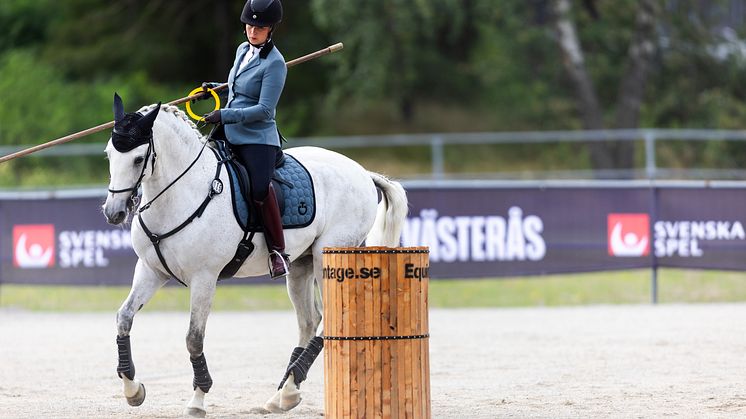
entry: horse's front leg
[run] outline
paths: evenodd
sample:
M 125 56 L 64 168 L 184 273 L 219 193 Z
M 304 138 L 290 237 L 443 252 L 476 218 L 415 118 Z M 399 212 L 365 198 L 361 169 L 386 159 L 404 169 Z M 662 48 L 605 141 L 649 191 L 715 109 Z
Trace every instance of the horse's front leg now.
M 323 347 L 323 339 L 315 335 L 321 320 L 321 306 L 315 302 L 313 270 L 313 256 L 309 255 L 297 260 L 292 264 L 287 282 L 288 293 L 296 313 L 299 330 L 299 345 L 293 351 L 287 368 L 276 393 L 265 405 L 265 409 L 273 413 L 279 413 L 287 411 L 295 407 L 301 402 L 300 383 L 306 379 L 307 373 L 311 366 Z
M 132 406 L 138 406 L 143 403 L 145 396 L 145 387 L 139 380 L 135 379 L 135 368 L 132 358 L 129 333 L 131 329 L 134 316 L 152 297 L 156 291 L 162 287 L 166 280 L 138 259 L 135 269 L 131 291 L 117 313 L 117 331 L 118 361 L 117 374 L 123 381 L 123 391 L 127 401 Z
M 193 277 L 190 285 L 191 291 L 191 309 L 190 324 L 186 339 L 187 348 L 189 352 L 194 374 L 193 385 L 194 393 L 191 400 L 187 405 L 185 413 L 193 417 L 205 417 L 204 397 L 211 387 L 213 383 L 209 373 L 203 350 L 204 337 L 207 319 L 210 312 L 216 285 L 217 278 L 206 275 L 199 278 Z

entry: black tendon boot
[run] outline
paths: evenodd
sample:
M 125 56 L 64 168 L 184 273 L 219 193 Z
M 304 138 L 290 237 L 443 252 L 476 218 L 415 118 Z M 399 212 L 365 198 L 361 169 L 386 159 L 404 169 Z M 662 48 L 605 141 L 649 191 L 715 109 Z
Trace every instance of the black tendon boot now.
M 269 253 L 269 261 L 270 275 L 273 280 L 284 276 L 288 274 L 289 260 L 288 255 L 284 254 L 285 246 L 281 217 L 273 186 L 270 183 L 268 195 L 262 201 L 254 201 L 255 205 L 259 210 L 264 229 L 265 239 Z

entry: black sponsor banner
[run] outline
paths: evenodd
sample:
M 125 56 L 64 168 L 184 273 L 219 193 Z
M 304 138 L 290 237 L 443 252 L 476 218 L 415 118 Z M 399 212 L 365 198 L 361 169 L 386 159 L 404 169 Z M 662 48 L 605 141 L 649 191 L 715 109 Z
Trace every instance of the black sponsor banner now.
M 44 193 L 27 194 L 33 196 L 40 195 L 43 197 L 17 199 L 3 197 L 0 201 L 0 282 L 23 284 L 75 285 L 127 285 L 131 284 L 137 257 L 131 245 L 130 225 L 114 226 L 107 224 L 101 209 L 105 196 L 100 193 L 85 192 L 86 197 L 43 198 Z M 220 283 L 266 283 L 271 282 L 267 276 L 247 279 L 231 279 Z M 175 281 L 169 281 L 170 285 L 182 286 Z M 167 240 L 179 240 L 177 235 Z
M 130 284 L 136 259 L 131 243 L 129 228 L 111 226 L 107 224 L 101 211 L 102 198 L 83 198 L 45 199 L 8 199 L 0 201 L 0 226 L 1 230 L 0 249 L 2 256 L 0 268 L 0 280 L 7 283 L 61 284 Z
M 410 210 L 402 237 L 402 246 L 430 246 L 430 275 L 434 278 L 461 278 L 494 277 L 648 268 L 653 266 L 737 270 L 746 270 L 746 185 L 712 188 L 703 184 L 683 186 L 624 186 L 620 183 L 548 186 L 543 184 L 499 183 L 476 186 L 472 183 L 453 183 L 440 187 L 407 185 Z M 102 195 L 96 196 L 34 199 L 4 196 L 0 201 L 0 281 L 7 283 L 50 284 L 93 284 L 122 285 L 130 283 L 136 260 L 128 227 L 109 226 L 101 213 Z M 226 283 L 246 283 L 231 280 Z
M 746 224 L 746 189 L 698 189 L 676 188 L 657 190 L 658 215 L 651 229 L 654 250 L 659 266 L 689 268 L 732 270 L 746 270 L 746 234 L 743 229 Z
M 484 188 L 443 188 L 439 189 L 416 189 L 407 191 L 411 204 L 410 215 L 403 231 L 403 245 L 408 246 L 421 245 L 430 247 L 431 276 L 452 278 L 507 276 L 638 268 L 650 266 L 651 260 L 649 253 L 636 257 L 617 257 L 609 255 L 606 230 L 608 213 L 648 213 L 651 192 L 644 189 L 622 188 L 610 190 L 599 189 L 515 188 L 506 189 Z
M 746 218 L 746 188 L 742 184 L 715 188 L 700 186 L 626 186 L 617 182 L 592 186 L 511 186 L 505 183 L 480 187 L 467 186 L 423 187 L 409 188 L 410 212 L 403 234 L 403 246 L 430 246 L 431 277 L 438 278 L 498 277 L 659 267 L 671 267 L 740 270 L 746 269 L 746 239 L 744 229 Z

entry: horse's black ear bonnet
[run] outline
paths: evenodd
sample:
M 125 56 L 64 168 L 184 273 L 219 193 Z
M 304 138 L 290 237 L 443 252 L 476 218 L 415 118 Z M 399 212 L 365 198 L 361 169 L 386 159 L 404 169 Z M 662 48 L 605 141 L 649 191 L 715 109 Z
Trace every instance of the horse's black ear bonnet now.
M 124 107 L 121 99 L 115 92 L 113 110 L 115 123 L 112 132 L 112 144 L 118 152 L 125 153 L 141 145 L 149 144 L 152 139 L 152 126 L 161 106 L 160 102 L 150 111 L 144 115 L 137 113 L 124 114 Z

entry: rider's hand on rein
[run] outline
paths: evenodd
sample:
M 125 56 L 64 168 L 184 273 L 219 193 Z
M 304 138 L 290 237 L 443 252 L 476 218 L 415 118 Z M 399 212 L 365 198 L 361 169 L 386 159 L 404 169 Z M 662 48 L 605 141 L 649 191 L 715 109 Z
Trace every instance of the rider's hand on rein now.
M 221 115 L 220 110 L 216 110 L 211 112 L 204 116 L 204 118 L 205 122 L 213 124 L 216 124 L 221 122 Z

